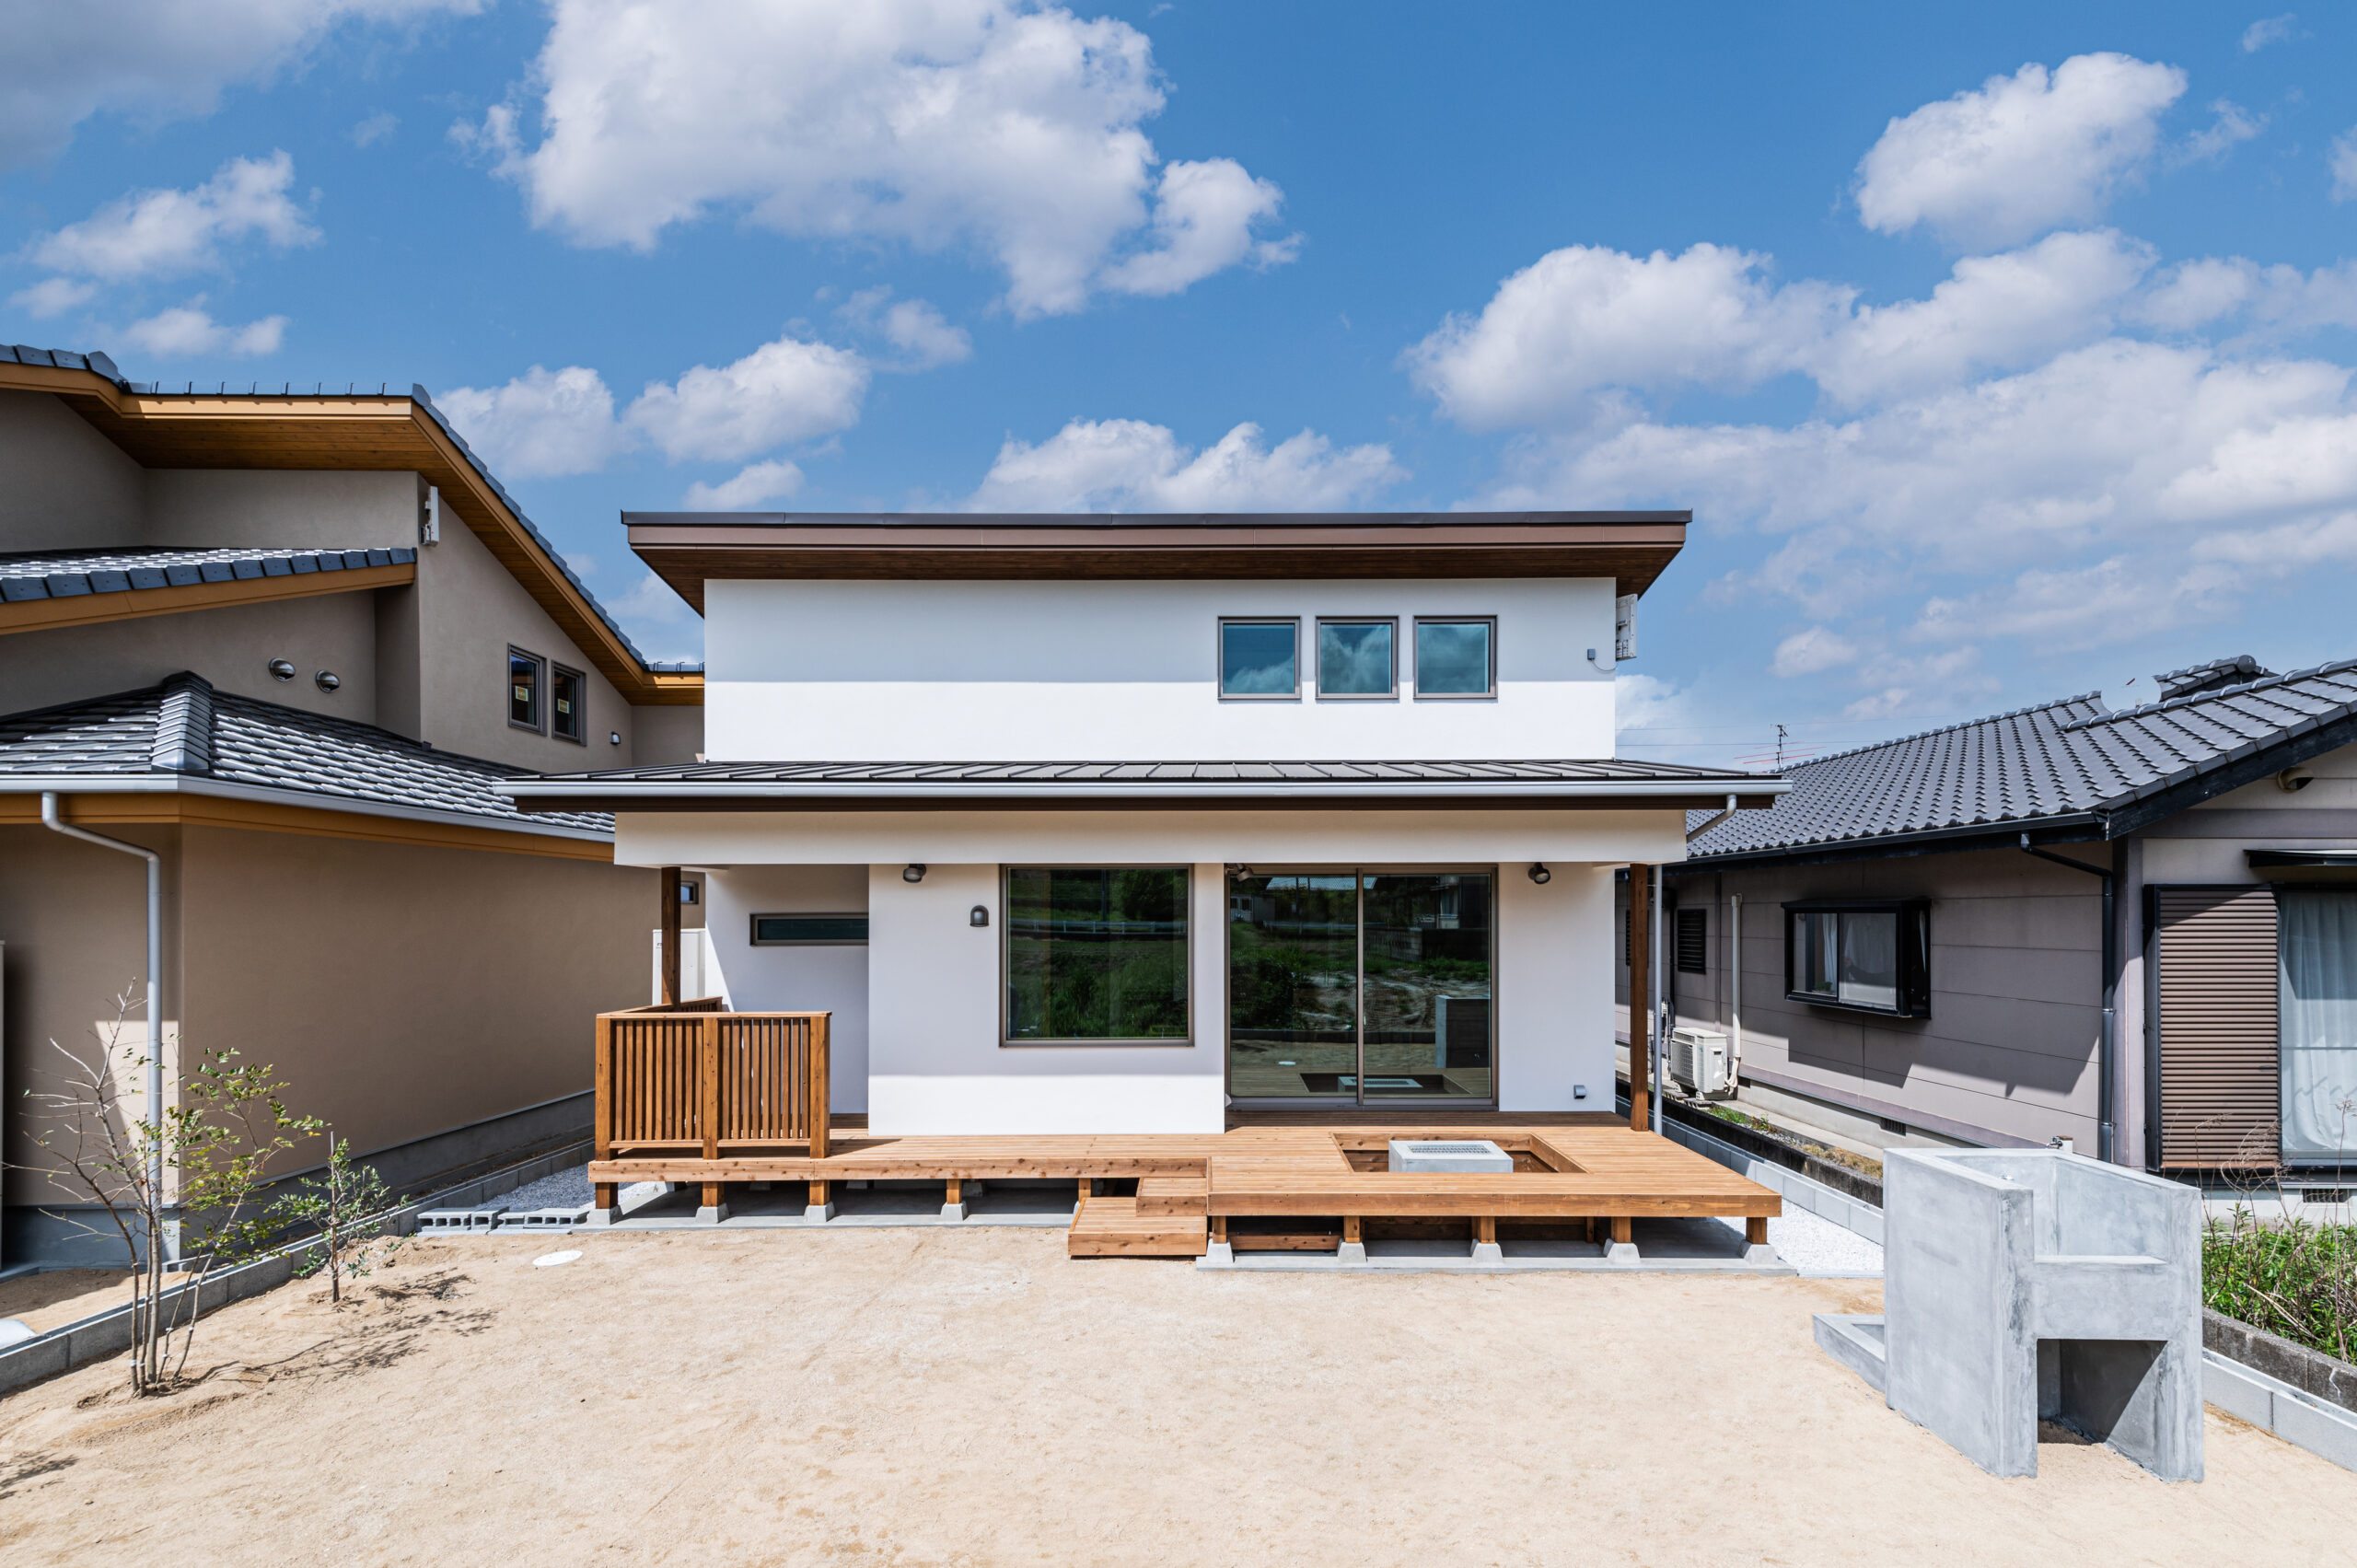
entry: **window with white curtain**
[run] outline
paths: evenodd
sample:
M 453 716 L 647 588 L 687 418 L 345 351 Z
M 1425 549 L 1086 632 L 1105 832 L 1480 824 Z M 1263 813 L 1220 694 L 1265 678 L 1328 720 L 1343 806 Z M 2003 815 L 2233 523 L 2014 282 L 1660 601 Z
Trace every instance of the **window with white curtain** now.
M 2357 1152 L 2357 889 L 2278 888 L 2282 1157 L 2288 1163 L 2338 1160 Z
M 1787 995 L 1796 1001 L 1910 1017 L 1930 1015 L 1928 908 L 1921 900 L 1847 903 L 1816 902 L 1786 905 Z

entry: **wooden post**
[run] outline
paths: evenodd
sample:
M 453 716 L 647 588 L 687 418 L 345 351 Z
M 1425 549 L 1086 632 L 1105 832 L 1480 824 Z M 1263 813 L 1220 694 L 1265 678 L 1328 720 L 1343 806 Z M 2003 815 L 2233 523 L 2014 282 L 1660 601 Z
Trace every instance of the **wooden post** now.
M 1652 1086 L 1650 1077 L 1651 1027 L 1650 869 L 1648 865 L 1632 864 L 1628 866 L 1630 884 L 1628 953 L 1629 957 L 1630 1127 L 1640 1132 L 1649 1131 Z M 1625 1239 L 1618 1231 L 1623 1222 L 1616 1220 L 1615 1240 Z
M 593 1203 L 599 1209 L 610 1210 L 615 1207 L 618 1202 L 619 1183 L 595 1183 L 593 1187 Z
M 1630 1243 L 1632 1239 L 1632 1220 L 1631 1216 L 1620 1215 L 1610 1218 L 1610 1238 L 1615 1243 Z
M 1227 1215 L 1211 1215 L 1209 1228 L 1210 1239 L 1213 1244 L 1225 1244 L 1228 1241 L 1227 1225 Z
M 809 1154 L 812 1158 L 829 1157 L 830 1124 L 830 1013 L 819 1013 L 812 1019 L 809 1051 Z
M 1475 1217 L 1473 1240 L 1479 1245 L 1495 1245 L 1497 1240 L 1496 1228 L 1496 1220 L 1494 1216 Z
M 611 1159 L 616 1109 L 614 1102 L 612 1019 L 602 1015 L 595 1019 L 593 1157 L 600 1161 Z M 610 1210 L 618 1204 L 619 1183 L 594 1183 L 593 1202 L 600 1210 Z
M 719 1154 L 720 1083 L 720 1014 L 705 1014 L 701 1016 L 701 1036 L 699 1056 L 699 1102 L 703 1159 L 717 1160 Z
M 1747 1241 L 1748 1245 L 1765 1245 L 1768 1241 L 1768 1219 L 1764 1216 L 1748 1216 L 1747 1220 Z
M 962 1179 L 953 1176 L 945 1179 L 945 1204 L 953 1206 L 962 1202 Z
M 1345 1244 L 1363 1244 L 1362 1216 L 1347 1215 L 1342 1218 L 1342 1239 Z
M 702 1192 L 701 1201 L 703 1208 L 717 1209 L 723 1202 L 723 1187 L 721 1183 L 711 1181 L 702 1183 Z
M 807 1202 L 810 1205 L 823 1207 L 829 1201 L 829 1182 L 822 1179 L 811 1179 L 808 1184 L 808 1193 Z
M 665 866 L 660 872 L 661 914 L 659 925 L 662 936 L 661 1003 L 673 1005 L 681 1001 L 680 924 L 680 869 L 676 866 Z

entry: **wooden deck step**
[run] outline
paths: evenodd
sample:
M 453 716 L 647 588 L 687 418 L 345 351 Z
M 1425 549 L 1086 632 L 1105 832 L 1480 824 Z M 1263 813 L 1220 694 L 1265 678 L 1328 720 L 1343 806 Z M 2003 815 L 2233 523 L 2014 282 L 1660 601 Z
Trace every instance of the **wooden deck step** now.
M 1201 1175 L 1186 1176 L 1148 1176 L 1139 1179 L 1135 1209 L 1140 1217 L 1202 1216 L 1207 1213 L 1208 1179 Z
M 1067 1237 L 1067 1257 L 1123 1256 L 1155 1257 L 1202 1257 L 1207 1249 L 1208 1221 L 1201 1214 L 1141 1216 L 1135 1197 L 1091 1197 L 1078 1211 Z

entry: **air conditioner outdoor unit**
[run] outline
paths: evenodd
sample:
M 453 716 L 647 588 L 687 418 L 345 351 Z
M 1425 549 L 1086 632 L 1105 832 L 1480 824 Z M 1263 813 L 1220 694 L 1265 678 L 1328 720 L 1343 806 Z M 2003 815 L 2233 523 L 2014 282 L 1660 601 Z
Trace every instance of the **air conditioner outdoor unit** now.
M 1734 1086 L 1730 1081 L 1728 1038 L 1724 1032 L 1679 1027 L 1669 1032 L 1667 1055 L 1670 1076 L 1698 1096 L 1715 1096 L 1728 1093 Z

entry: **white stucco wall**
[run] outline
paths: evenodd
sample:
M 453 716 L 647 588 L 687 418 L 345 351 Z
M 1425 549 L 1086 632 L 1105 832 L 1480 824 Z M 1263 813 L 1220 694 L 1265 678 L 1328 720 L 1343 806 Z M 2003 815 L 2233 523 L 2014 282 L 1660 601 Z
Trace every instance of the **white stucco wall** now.
M 753 947 L 749 941 L 754 913 L 859 913 L 867 909 L 869 877 L 865 865 L 749 865 L 708 873 L 703 877 L 706 938 L 725 977 L 731 1004 L 738 1011 L 830 1011 L 830 1109 L 847 1113 L 869 1110 L 870 947 Z
M 1613 587 L 1610 579 L 1300 582 L 879 582 L 714 581 L 706 584 L 706 753 L 714 760 L 1098 760 L 1600 758 L 1613 755 Z M 1494 701 L 1414 701 L 1413 618 L 1420 615 L 1494 615 L 1499 692 Z M 1315 694 L 1315 621 L 1320 616 L 1397 617 L 1400 695 L 1395 700 L 1319 701 Z M 1222 702 L 1217 690 L 1217 622 L 1234 616 L 1300 618 L 1301 700 Z
M 1194 865 L 1190 881 L 1191 1040 L 1184 1045 L 1004 1047 L 1000 1043 L 1000 867 L 992 864 L 930 864 L 922 884 L 905 883 L 900 864 L 876 865 L 870 873 L 870 1127 L 891 1133 L 1216 1133 L 1225 1126 L 1225 877 L 1222 864 Z M 992 912 L 988 929 L 970 924 L 970 909 L 979 904 Z

